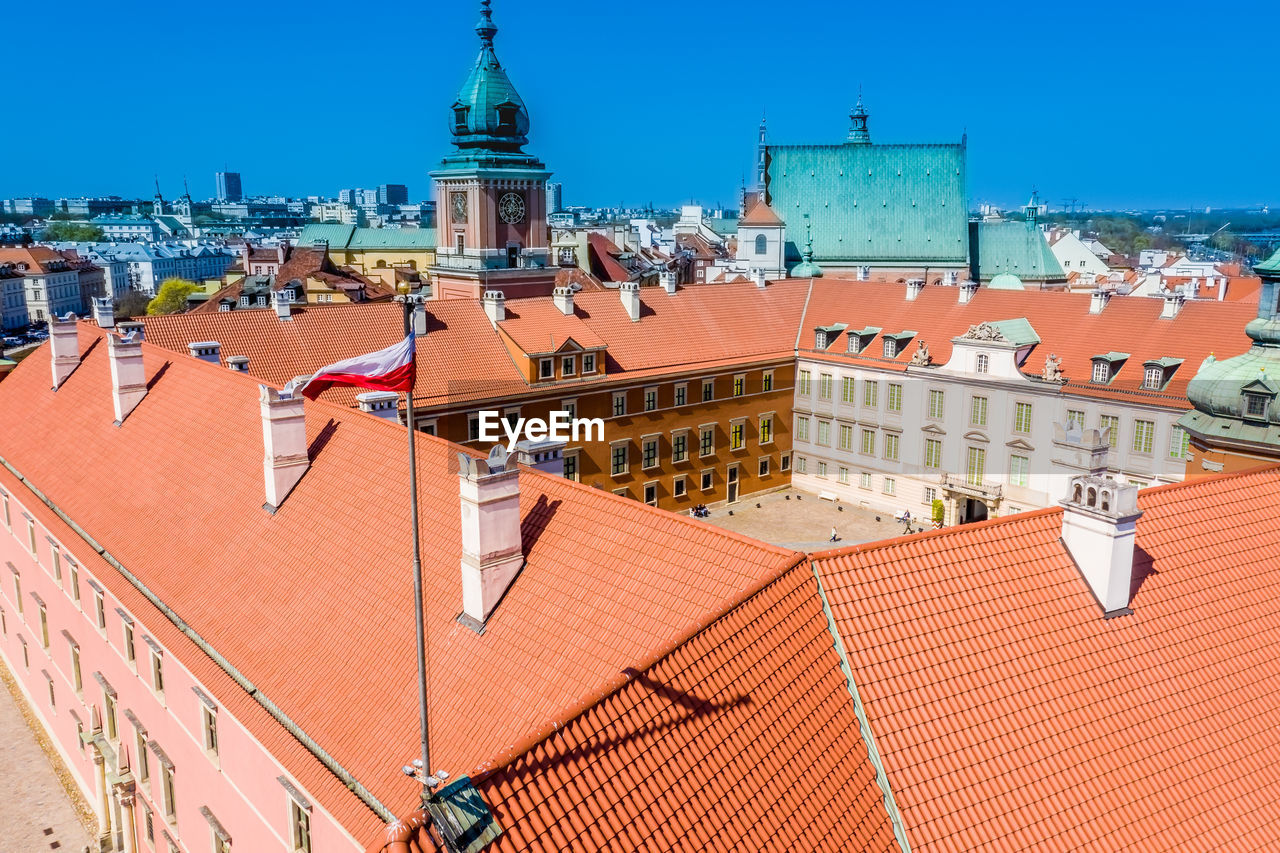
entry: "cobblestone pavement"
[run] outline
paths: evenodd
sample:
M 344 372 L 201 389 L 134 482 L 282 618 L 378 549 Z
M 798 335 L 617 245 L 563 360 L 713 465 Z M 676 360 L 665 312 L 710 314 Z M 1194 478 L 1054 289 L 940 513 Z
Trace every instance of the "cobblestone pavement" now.
M 10 683 L 0 683 L 0 829 L 0 853 L 36 853 L 40 851 L 59 851 L 63 853 L 81 853 L 91 844 L 91 838 L 77 817 L 77 813 L 35 734 L 28 726 L 10 690 Z M 0 682 L 10 682 L 4 663 L 0 661 Z
M 906 532 L 904 523 L 894 522 L 893 513 L 867 509 L 842 502 L 836 503 L 819 499 L 815 494 L 788 489 L 761 496 L 749 496 L 737 504 L 715 508 L 706 522 L 777 545 L 810 552 L 900 536 Z M 829 541 L 833 526 L 840 539 L 836 542 Z M 912 530 L 917 529 L 922 519 L 918 519 Z

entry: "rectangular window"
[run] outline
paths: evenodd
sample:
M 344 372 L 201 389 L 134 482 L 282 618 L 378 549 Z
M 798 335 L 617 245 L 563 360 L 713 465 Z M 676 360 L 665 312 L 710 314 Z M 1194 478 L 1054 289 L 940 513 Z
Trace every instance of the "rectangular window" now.
M 644 411 L 652 411 L 657 409 L 657 400 L 658 392 L 657 388 L 647 388 L 644 392 Z
M 700 456 L 705 457 L 713 455 L 714 451 L 714 428 L 710 427 L 700 428 Z
M 656 506 L 657 502 L 657 487 L 655 483 L 646 483 L 643 488 L 643 502 L 648 505 L 652 506 Z
M 643 440 L 642 445 L 642 467 L 646 469 L 656 467 L 658 462 L 658 438 L 648 438 Z
M 1016 433 L 1027 434 L 1031 433 L 1032 419 L 1032 404 L 1019 402 L 1015 404 L 1015 411 L 1014 430 Z
M 733 396 L 743 396 L 745 393 L 745 375 L 738 375 L 733 378 Z
M 561 374 L 566 377 L 575 375 L 576 370 L 576 358 L 573 356 L 563 356 L 562 361 Z
M 163 667 L 161 655 L 153 651 L 151 657 L 152 685 L 155 692 L 163 694 L 164 690 Z
M 799 474 L 807 474 L 807 461 L 805 457 L 795 457 L 795 472 Z
M 1027 486 L 1029 481 L 1029 458 L 1024 456 L 1016 455 L 1012 455 L 1010 461 L 1010 484 L 1018 486 Z
M 22 595 L 20 574 L 15 570 L 13 572 L 14 600 L 19 616 L 24 615 L 24 607 Z
M 700 473 L 700 489 L 704 492 L 712 491 L 714 478 L 712 470 L 707 470 Z
M 772 416 L 761 416 L 759 420 L 759 444 L 768 444 L 773 441 L 772 428 Z
M 480 427 L 478 414 L 473 413 L 468 416 L 468 441 L 478 441 L 480 437 Z
M 898 343 L 897 339 L 887 337 L 883 339 L 883 356 L 890 359 L 895 358 L 898 352 Z
M 554 367 L 553 360 L 549 358 L 545 358 L 539 360 L 539 379 L 549 379 L 554 378 Z
M 575 419 L 576 417 L 576 399 L 571 399 L 569 400 L 562 400 L 560 404 L 560 410 L 565 412 L 570 420 Z
M 1154 436 L 1155 426 L 1154 422 L 1142 420 L 1136 420 L 1132 448 L 1134 452 L 1146 454 L 1152 453 L 1154 442 Z
M 781 457 L 780 466 L 780 470 L 785 472 L 791 469 L 791 458 L 790 454 L 783 454 Z
M 823 400 L 827 400 L 831 399 L 832 391 L 832 384 L 833 378 L 831 374 L 824 373 L 820 375 L 818 397 Z
M 853 446 L 853 427 L 841 424 L 839 431 L 839 448 L 842 450 L 851 451 Z
M 936 488 L 930 487 L 923 488 L 923 498 L 922 503 L 931 506 L 937 496 L 937 492 Z
M 773 391 L 774 375 L 772 370 L 762 372 L 762 392 L 768 392 Z
M 988 397 L 976 396 L 971 399 L 971 407 L 970 424 L 976 426 L 986 426 L 988 413 Z
M 1085 413 L 1080 410 L 1075 410 L 1067 409 L 1067 426 L 1070 428 L 1073 424 L 1078 428 L 1083 429 L 1085 422 Z
M 673 496 L 678 498 L 686 495 L 687 491 L 687 482 L 684 475 L 678 475 L 673 480 Z
M 688 434 L 684 431 L 672 434 L 672 462 L 682 462 L 686 461 L 688 453 Z
M 41 647 L 47 650 L 50 644 L 48 619 L 46 607 L 42 603 L 38 605 Z
M 758 471 L 758 475 L 761 477 L 765 477 L 769 475 L 770 469 L 770 461 L 769 457 L 764 457 L 759 460 Z
M 63 584 L 63 580 L 61 558 L 60 553 L 56 545 L 53 545 L 51 553 L 55 580 L 60 588 Z
M 985 450 L 981 448 L 969 447 L 968 452 L 966 475 L 966 482 L 970 485 L 979 486 L 983 484 L 985 476 Z
M 80 600 L 80 593 L 78 565 L 73 561 L 69 559 L 67 564 L 68 566 L 68 580 L 73 601 L 79 606 Z
M 901 384 L 891 383 L 888 386 L 887 409 L 890 412 L 902 412 L 902 399 L 903 387 Z
M 12 532 L 11 512 L 9 498 L 8 494 L 4 492 L 0 492 L 0 503 L 3 509 L 3 517 L 5 526 L 8 531 Z
M 892 433 L 886 433 L 884 445 L 884 456 L 886 460 L 899 461 L 899 445 L 900 439 L 899 435 Z
M 808 441 L 809 437 L 809 418 L 804 416 L 797 416 L 796 425 L 796 436 L 797 440 Z
M 745 444 L 745 424 L 741 422 L 735 422 L 731 424 L 731 450 L 739 450 L 744 448 Z
M 1099 429 L 1102 431 L 1110 430 L 1109 441 L 1110 447 L 1114 449 L 1118 447 L 1118 437 L 1120 429 L 1120 418 L 1117 416 L 1105 415 L 1101 415 L 1099 419 Z
M 151 809 L 143 803 L 142 806 L 144 814 L 145 833 L 147 840 L 150 844 L 154 845 L 155 841 L 154 820 L 154 815 Z
M 714 380 L 710 379 L 702 381 L 702 402 L 711 402 L 714 398 Z
M 115 696 L 104 687 L 104 708 L 103 721 L 107 736 L 110 740 L 115 740 L 118 735 L 118 726 Z
M 565 479 L 573 481 L 579 481 L 579 458 L 577 452 L 570 452 L 563 455 L 564 475 Z
M 874 430 L 864 428 L 861 432 L 861 453 L 867 455 L 875 455 L 876 434 Z
M 1092 381 L 1096 383 L 1107 383 L 1110 378 L 1110 364 L 1105 361 L 1099 360 L 1094 362 L 1092 374 Z
M 1161 386 L 1163 382 L 1163 369 L 1160 367 L 1149 367 L 1145 369 L 1144 378 L 1144 388 L 1158 390 Z
M 942 451 L 942 444 L 941 440 L 935 439 L 925 439 L 925 467 L 933 469 L 940 468 Z
M 76 693 L 82 692 L 83 686 L 80 654 L 80 650 L 78 646 L 74 641 L 70 641 L 70 655 L 73 687 Z
M 612 396 L 612 413 L 614 417 L 619 417 L 626 414 L 626 392 L 615 392 Z
M 797 387 L 797 394 L 807 396 L 811 394 L 811 375 L 809 370 L 800 370 L 798 374 Z
M 133 626 L 130 622 L 122 620 L 124 653 L 127 661 L 132 664 L 136 662 L 136 653 L 134 643 L 134 639 Z
M 826 461 L 817 461 L 817 477 L 826 478 L 828 473 Z
M 870 408 L 878 408 L 878 396 L 879 382 L 868 380 L 863 382 L 863 406 Z
M 624 442 L 611 447 L 611 474 L 615 476 L 625 474 L 628 467 L 627 446 Z
M 37 557 L 37 546 L 36 539 L 35 524 L 33 520 L 29 519 L 27 521 L 29 550 L 33 558 Z
M 1178 426 L 1174 426 L 1171 432 L 1169 448 L 1169 454 L 1171 458 L 1178 459 L 1185 459 L 1189 458 L 1189 434 L 1182 428 Z
M 838 482 L 847 485 L 849 482 L 849 468 L 841 466 L 838 470 Z
M 860 472 L 860 480 L 859 484 L 862 489 L 870 490 L 872 487 L 872 475 L 868 472 Z
M 104 596 L 103 591 L 95 590 L 95 604 L 96 624 L 99 629 L 105 632 L 106 624 Z
M 883 483 L 883 493 L 887 495 L 894 495 L 896 492 L 896 479 L 889 477 L 885 477 Z
M 595 372 L 595 354 L 591 353 L 587 353 L 582 355 L 582 374 L 591 374 Z
M 942 419 L 944 414 L 944 392 L 940 390 L 931 390 L 929 393 L 929 417 L 932 419 Z
M 830 432 L 831 423 L 828 421 L 818 421 L 817 444 L 821 446 L 830 446 L 831 439 Z
M 163 807 L 166 818 L 172 822 L 176 820 L 176 791 L 174 777 L 174 769 L 172 765 L 162 762 Z
M 842 380 L 842 393 L 841 402 L 849 404 L 853 404 L 855 401 L 854 397 L 856 384 L 856 380 L 851 377 L 844 377 Z
M 687 404 L 687 384 L 677 384 L 675 388 L 674 398 L 676 407 L 681 407 Z

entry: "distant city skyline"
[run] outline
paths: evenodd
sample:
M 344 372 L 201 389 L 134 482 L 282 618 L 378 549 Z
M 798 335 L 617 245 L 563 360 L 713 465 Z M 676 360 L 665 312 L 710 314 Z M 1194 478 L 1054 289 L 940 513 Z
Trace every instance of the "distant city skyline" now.
M 910 10 L 744 0 L 727 16 L 713 6 L 670 6 L 667 15 L 636 15 L 633 8 L 564 0 L 550 21 L 542 6 L 495 0 L 496 51 L 533 117 L 528 150 L 547 163 L 569 206 L 736 205 L 740 183 L 750 184 L 756 126 L 766 113 L 771 142 L 839 143 L 847 133 L 849 109 L 862 89 L 874 142 L 954 142 L 967 132 L 969 205 L 1020 206 L 1035 188 L 1054 209 L 1070 201 L 1091 209 L 1197 209 L 1280 204 L 1280 174 L 1269 168 L 1280 122 L 1267 112 L 1271 33 L 1280 15 L 1271 5 L 1253 0 L 1233 5 L 1229 23 L 1204 27 L 1204 5 L 1181 2 L 1124 4 L 1081 3 L 1068 10 L 996 0 L 979 17 L 966 7 L 926 1 Z M 336 196 L 342 188 L 406 184 L 412 201 L 430 199 L 429 172 L 449 150 L 448 109 L 479 48 L 473 31 L 479 3 L 463 0 L 441 4 L 380 3 L 359 11 L 329 1 L 285 4 L 271 20 L 288 20 L 288 41 L 335 53 L 332 72 L 321 62 L 229 92 L 221 83 L 202 89 L 199 78 L 234 59 L 241 32 L 263 9 L 235 0 L 211 8 L 145 2 L 127 17 L 100 5 L 72 0 L 64 16 L 105 50 L 161 54 L 185 71 L 148 75 L 146 97 L 98 102 L 88 96 L 82 65 L 52 63 L 33 98 L 74 113 L 90 132 L 64 133 L 56 121 L 24 123 L 24 131 L 0 136 L 0 197 L 152 196 L 156 174 L 166 199 L 181 195 L 184 175 L 195 198 L 213 198 L 216 171 L 240 172 L 246 195 Z M 10 14 L 16 32 L 46 26 L 41 9 L 23 4 Z M 406 41 L 377 41 L 351 54 L 359 34 L 402 34 Z M 94 126 L 123 126 L 124 133 L 91 132 Z M 651 28 L 680 38 L 644 38 Z M 271 28 L 256 27 L 253 39 L 270 38 Z

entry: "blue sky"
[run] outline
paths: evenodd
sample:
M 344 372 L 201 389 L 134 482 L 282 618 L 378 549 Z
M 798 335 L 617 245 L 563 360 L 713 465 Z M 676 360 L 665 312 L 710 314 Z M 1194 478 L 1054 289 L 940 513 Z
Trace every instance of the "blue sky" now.
M 954 141 L 969 133 L 969 200 L 1015 206 L 1036 186 L 1050 203 L 1074 197 L 1093 207 L 1185 207 L 1280 204 L 1280 125 L 1274 95 L 1280 8 L 1269 0 L 1212 4 L 1181 2 L 984 2 L 827 3 L 808 1 L 711 3 L 494 0 L 498 54 L 532 113 L 531 150 L 557 174 L 567 204 L 733 204 L 741 178 L 749 176 L 756 124 L 767 111 L 771 141 L 821 143 L 842 140 L 861 85 L 876 142 Z M 22 1 L 6 12 L 12 32 L 55 31 L 59 49 L 30 52 L 6 76 L 29 91 L 0 138 L 0 196 L 150 195 L 153 172 L 170 198 L 187 175 L 196 198 L 213 195 L 213 173 L 224 165 L 243 174 L 246 193 L 335 195 L 341 187 L 405 182 L 415 200 L 428 196 L 428 172 L 448 149 L 448 109 L 477 51 L 477 2 L 256 2 L 103 4 L 71 0 L 52 6 Z

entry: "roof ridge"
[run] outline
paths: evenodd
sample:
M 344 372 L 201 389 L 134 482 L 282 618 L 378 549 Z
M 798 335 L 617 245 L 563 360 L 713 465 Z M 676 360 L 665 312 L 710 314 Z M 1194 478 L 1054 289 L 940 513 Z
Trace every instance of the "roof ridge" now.
M 1161 494 L 1183 488 L 1190 488 L 1210 483 L 1215 483 L 1226 480 L 1241 479 L 1274 470 L 1280 469 L 1280 463 L 1262 463 L 1252 467 L 1238 471 L 1218 474 L 1193 480 L 1184 480 L 1179 482 L 1162 484 L 1141 489 L 1139 495 L 1156 494 Z
M 848 555 L 872 551 L 927 539 L 956 535 L 1029 518 L 1060 513 L 1064 510 L 1058 506 L 1050 506 L 1020 513 L 937 529 L 855 544 L 823 551 L 811 552 L 808 557 L 813 560 L 826 560 Z

